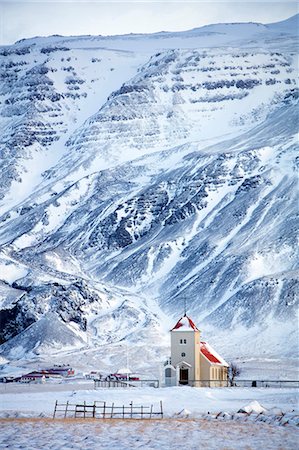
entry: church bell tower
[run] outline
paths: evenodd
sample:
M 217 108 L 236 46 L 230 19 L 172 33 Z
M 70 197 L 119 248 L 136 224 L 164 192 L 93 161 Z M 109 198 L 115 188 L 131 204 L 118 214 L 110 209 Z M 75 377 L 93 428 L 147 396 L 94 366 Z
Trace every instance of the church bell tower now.
M 179 380 L 180 384 L 189 384 L 190 381 L 200 380 L 200 331 L 189 317 L 185 314 L 176 324 L 171 330 L 171 365 L 179 371 Z

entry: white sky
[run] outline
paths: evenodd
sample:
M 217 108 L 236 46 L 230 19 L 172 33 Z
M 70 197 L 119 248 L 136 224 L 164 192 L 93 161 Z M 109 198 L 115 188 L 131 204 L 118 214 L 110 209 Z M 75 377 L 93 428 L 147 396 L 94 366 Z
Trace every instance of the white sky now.
M 223 0 L 217 1 L 212 0 L 208 1 L 195 0 L 191 1 L 158 1 L 152 0 L 136 1 L 64 0 L 22 0 L 18 1 L 8 0 L 0 0 L 0 44 L 10 44 L 22 38 L 37 36 L 45 36 L 54 34 L 69 35 L 98 34 L 107 35 L 133 33 L 147 33 L 159 31 L 174 31 L 185 30 L 213 23 L 226 22 L 247 22 L 251 21 L 265 23 L 277 22 L 298 13 L 298 2 L 280 1 L 263 1 L 255 0 L 250 2 L 242 0 L 228 2 Z

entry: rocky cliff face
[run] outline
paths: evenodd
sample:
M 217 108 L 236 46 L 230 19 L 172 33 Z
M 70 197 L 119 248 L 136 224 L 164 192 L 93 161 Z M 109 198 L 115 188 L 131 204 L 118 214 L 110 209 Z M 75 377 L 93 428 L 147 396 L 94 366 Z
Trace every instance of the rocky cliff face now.
M 182 312 L 184 301 L 193 318 L 213 338 L 221 335 L 237 343 L 241 328 L 249 333 L 258 326 L 269 334 L 279 321 L 288 324 L 288 332 L 272 333 L 275 350 L 270 342 L 263 343 L 267 354 L 278 354 L 287 339 L 290 353 L 296 347 L 295 296 L 297 287 L 296 226 L 297 204 L 297 116 L 296 30 L 291 19 L 288 27 L 284 23 L 265 26 L 254 24 L 210 26 L 188 32 L 126 37 L 39 38 L 21 42 L 0 50 L 1 201 L 0 238 L 1 352 L 8 360 L 75 349 L 86 358 L 100 346 L 109 345 L 111 360 L 102 363 L 111 367 L 123 341 L 129 343 L 138 358 L 138 347 L 146 346 L 149 359 L 158 360 L 167 349 L 167 326 Z

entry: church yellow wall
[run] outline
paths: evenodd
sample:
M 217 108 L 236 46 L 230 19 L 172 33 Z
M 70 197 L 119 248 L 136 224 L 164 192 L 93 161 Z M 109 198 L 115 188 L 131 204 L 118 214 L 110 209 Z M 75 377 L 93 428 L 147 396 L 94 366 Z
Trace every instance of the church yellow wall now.
M 200 353 L 201 371 L 201 380 L 206 380 L 204 381 L 212 380 L 210 381 L 217 380 L 218 382 L 216 383 L 210 383 L 211 388 L 212 387 L 216 387 L 225 386 L 227 381 L 227 368 L 223 366 L 212 364 L 201 354 Z M 225 383 L 219 383 L 219 379 L 220 380 L 224 382 Z
M 202 354 L 200 352 L 201 373 L 201 380 L 210 380 L 210 369 L 211 365 L 210 364 Z

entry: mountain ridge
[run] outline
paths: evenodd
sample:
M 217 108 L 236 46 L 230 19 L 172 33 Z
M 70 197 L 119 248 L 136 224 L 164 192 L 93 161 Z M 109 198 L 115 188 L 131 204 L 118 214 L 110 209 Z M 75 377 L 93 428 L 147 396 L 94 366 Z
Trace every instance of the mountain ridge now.
M 183 31 L 159 31 L 151 33 L 131 33 L 119 35 L 90 35 L 68 36 L 61 35 L 57 34 L 46 36 L 38 36 L 27 38 L 21 39 L 10 45 L 21 44 L 30 40 L 45 39 L 62 39 L 73 38 L 78 39 L 85 38 L 89 39 L 90 38 L 109 39 L 114 38 L 130 38 L 150 36 L 154 38 L 156 37 L 160 37 L 160 35 L 180 35 L 188 33 L 197 32 L 200 30 L 208 29 L 221 26 L 234 26 L 247 25 L 251 26 L 253 25 L 265 27 L 280 27 L 283 25 L 290 29 L 290 24 L 296 27 L 298 23 L 299 14 L 296 14 L 286 19 L 276 22 L 266 23 L 266 24 L 259 22 L 238 22 L 214 23 L 197 27 Z

